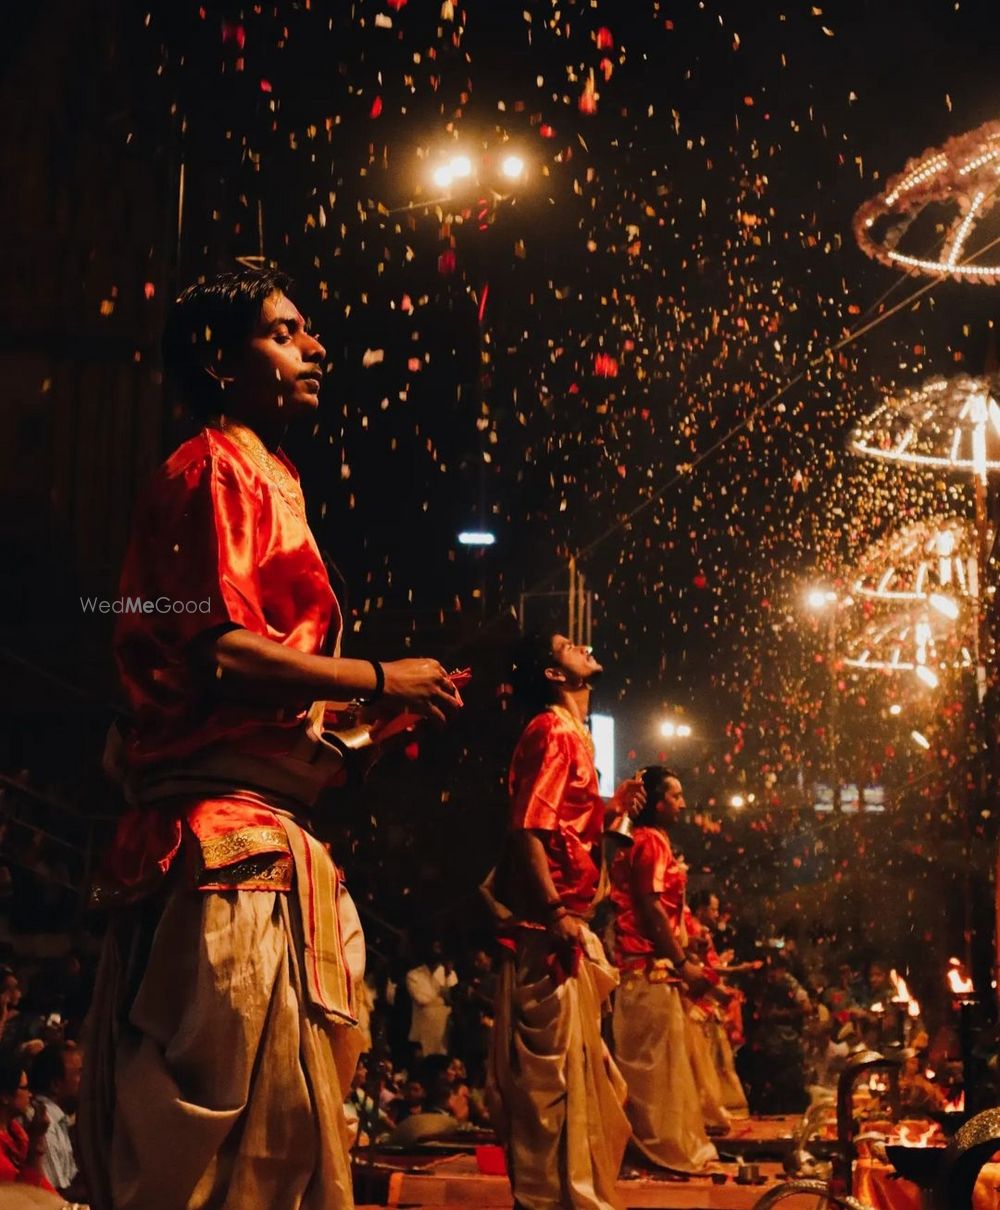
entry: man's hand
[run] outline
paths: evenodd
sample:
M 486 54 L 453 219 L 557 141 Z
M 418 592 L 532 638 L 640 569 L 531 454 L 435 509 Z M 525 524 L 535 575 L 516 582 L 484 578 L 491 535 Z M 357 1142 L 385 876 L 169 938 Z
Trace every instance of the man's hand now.
M 27 1135 L 29 1156 L 34 1159 L 38 1157 L 44 1152 L 45 1136 L 49 1126 L 49 1120 L 44 1105 L 37 1100 L 33 1100 L 33 1114 L 25 1123 L 25 1130 Z
M 711 984 L 705 977 L 703 965 L 687 957 L 679 970 L 687 991 L 693 996 L 697 997 L 702 995 L 710 988 Z
M 559 916 L 551 922 L 548 927 L 550 934 L 558 941 L 568 944 L 579 942 L 582 938 L 583 926 L 581 919 L 566 913 Z
M 387 700 L 406 706 L 418 713 L 441 723 L 460 706 L 460 699 L 444 667 L 437 660 L 424 658 L 411 658 L 381 664 L 385 679 L 384 696 Z
M 612 808 L 617 815 L 627 815 L 634 818 L 640 813 L 646 802 L 646 792 L 641 779 L 637 776 L 622 783 L 618 786 L 612 799 Z

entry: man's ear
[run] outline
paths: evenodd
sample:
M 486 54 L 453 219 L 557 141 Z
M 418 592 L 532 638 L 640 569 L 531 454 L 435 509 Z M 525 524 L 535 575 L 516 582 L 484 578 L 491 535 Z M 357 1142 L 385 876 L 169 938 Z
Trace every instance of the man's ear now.
M 556 667 L 547 667 L 544 672 L 546 679 L 559 683 L 563 683 L 567 680 L 565 673 L 560 669 Z

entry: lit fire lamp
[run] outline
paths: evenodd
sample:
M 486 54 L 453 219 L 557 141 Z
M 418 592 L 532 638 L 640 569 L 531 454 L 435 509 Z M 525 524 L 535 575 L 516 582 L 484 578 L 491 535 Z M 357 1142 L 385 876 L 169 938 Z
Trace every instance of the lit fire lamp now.
M 969 976 L 964 964 L 959 958 L 951 957 L 948 963 L 946 979 L 952 999 L 953 1011 L 957 1012 L 959 1020 L 959 1036 L 962 1064 L 963 1091 L 962 1098 L 962 1109 L 967 1106 L 976 1111 L 977 1069 L 974 1051 L 977 1012 L 979 1004 L 973 981 Z
M 894 993 L 887 1006 L 880 1002 L 872 1004 L 871 1012 L 879 1018 L 879 1040 L 882 1045 L 905 1047 L 909 1044 L 921 1012 L 920 1004 L 911 994 L 904 978 L 894 969 L 890 971 L 890 982 Z

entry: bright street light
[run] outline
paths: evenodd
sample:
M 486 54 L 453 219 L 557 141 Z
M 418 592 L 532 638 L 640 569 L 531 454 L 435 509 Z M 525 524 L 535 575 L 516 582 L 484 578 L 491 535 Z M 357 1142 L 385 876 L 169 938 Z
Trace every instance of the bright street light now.
M 677 729 L 675 724 L 670 721 L 664 721 L 660 726 L 660 734 L 665 738 L 673 738 L 676 734 Z
M 525 163 L 521 156 L 513 154 L 508 154 L 502 159 L 500 167 L 502 175 L 509 180 L 515 180 L 519 178 L 523 175 L 525 168 Z
M 677 725 L 677 736 L 680 738 L 687 738 L 691 736 L 692 730 L 690 726 L 682 723 Z
M 432 174 L 432 178 L 433 182 L 438 188 L 445 189 L 449 188 L 453 180 L 453 173 L 449 164 L 443 164 L 435 168 Z
M 457 178 L 464 178 L 470 176 L 472 172 L 472 162 L 469 156 L 465 155 L 458 155 L 451 159 L 448 166 L 451 171 L 452 177 Z
M 661 722 L 659 726 L 659 733 L 664 738 L 670 739 L 675 738 L 686 739 L 691 737 L 692 733 L 692 727 L 688 724 L 670 719 L 666 719 Z
M 931 745 L 928 739 L 920 732 L 914 729 L 911 733 L 911 737 L 918 746 L 925 750 L 929 750 Z
M 486 531 L 463 531 L 458 534 L 458 543 L 464 546 L 476 546 L 481 547 L 494 545 L 496 541 L 496 537 L 493 533 Z
M 837 600 L 837 594 L 831 590 L 826 590 L 815 588 L 809 591 L 806 598 L 806 602 L 809 608 L 815 610 L 823 610 L 828 606 L 834 604 Z
M 900 715 L 902 711 L 902 706 L 897 703 L 893 703 L 889 708 L 889 713 L 894 716 Z
M 743 795 L 739 794 L 735 794 L 730 797 L 729 804 L 733 809 L 740 809 L 744 807 L 746 801 Z

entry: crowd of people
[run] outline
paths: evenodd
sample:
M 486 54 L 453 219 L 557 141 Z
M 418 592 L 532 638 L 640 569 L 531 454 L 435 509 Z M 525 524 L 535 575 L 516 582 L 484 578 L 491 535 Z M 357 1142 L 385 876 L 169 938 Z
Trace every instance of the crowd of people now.
M 635 861 L 640 818 L 629 835 L 610 831 L 604 839 L 613 886 L 595 925 L 622 978 L 602 1031 L 630 1087 L 639 1091 L 637 1102 L 688 1125 L 646 1119 L 633 1134 L 633 1162 L 685 1171 L 711 1166 L 716 1154 L 712 1140 L 745 1114 L 785 1114 L 803 1112 L 814 1088 L 831 1087 L 847 1055 L 858 1049 L 904 1045 L 903 1104 L 911 1112 L 943 1111 L 955 1096 L 962 1072 L 945 1039 L 935 1038 L 935 1055 L 921 1019 L 895 1002 L 889 962 L 816 962 L 808 949 L 801 954 L 793 935 L 770 937 L 738 954 L 735 924 L 713 889 L 701 889 L 683 905 L 684 928 L 703 969 L 689 971 L 689 983 L 669 977 L 654 984 L 642 979 L 624 874 Z M 418 930 L 393 962 L 372 962 L 360 997 L 363 1050 L 343 1105 L 352 1145 L 414 1146 L 465 1132 L 492 1130 L 486 1085 L 499 967 L 505 952 L 483 933 L 482 942 L 454 955 L 447 939 Z M 73 952 L 63 959 L 0 966 L 0 1182 L 15 1181 L 52 1189 L 73 1201 L 87 1201 L 74 1130 L 84 1053 L 81 1037 L 93 986 L 93 965 Z M 654 1088 L 642 1097 L 642 1071 L 659 1070 L 649 1048 L 661 1047 L 670 1057 L 672 1097 Z M 669 1001 L 669 1029 L 645 1030 L 641 1002 L 652 994 Z M 676 1069 L 682 1053 L 692 1075 L 686 1107 Z M 646 770 L 647 801 L 654 800 L 662 770 Z

